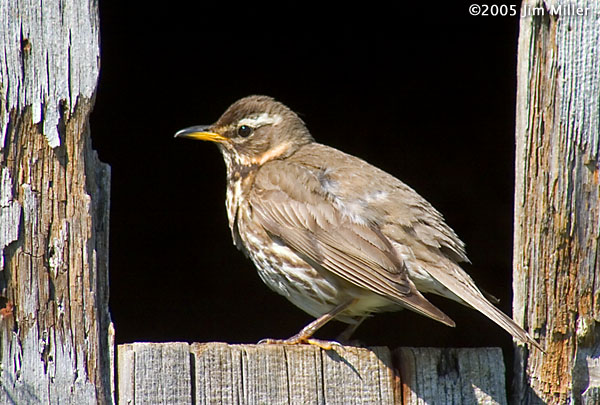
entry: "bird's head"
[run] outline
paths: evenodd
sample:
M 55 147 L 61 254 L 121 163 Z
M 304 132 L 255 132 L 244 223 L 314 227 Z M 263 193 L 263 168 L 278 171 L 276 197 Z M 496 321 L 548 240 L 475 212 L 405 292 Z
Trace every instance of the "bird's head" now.
M 270 97 L 264 96 L 248 96 L 237 101 L 229 107 L 215 124 L 204 126 L 195 126 L 178 131 L 174 137 L 211 141 L 216 143 L 223 154 L 229 170 L 238 165 L 245 166 L 259 166 L 271 160 L 283 158 L 290 155 L 301 146 L 314 141 L 300 117 L 286 106 Z

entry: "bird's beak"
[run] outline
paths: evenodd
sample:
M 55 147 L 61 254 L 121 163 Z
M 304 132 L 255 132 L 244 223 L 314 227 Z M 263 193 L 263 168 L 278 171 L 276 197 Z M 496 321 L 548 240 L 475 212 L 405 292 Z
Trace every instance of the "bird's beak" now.
M 229 138 L 224 137 L 218 133 L 210 131 L 210 126 L 195 126 L 183 129 L 177 132 L 174 137 L 177 138 L 184 138 L 196 140 L 200 140 L 216 142 L 220 143 L 225 141 Z

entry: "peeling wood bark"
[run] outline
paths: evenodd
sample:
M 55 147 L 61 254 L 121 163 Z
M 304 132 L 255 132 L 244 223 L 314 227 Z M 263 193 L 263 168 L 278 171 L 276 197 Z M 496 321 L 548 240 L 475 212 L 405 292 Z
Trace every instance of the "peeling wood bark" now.
M 222 343 L 135 343 L 118 346 L 118 403 L 136 405 L 161 403 L 178 404 L 341 404 L 385 404 L 420 405 L 429 403 L 454 404 L 506 404 L 502 352 L 498 349 L 464 349 L 402 348 L 392 353 L 385 347 L 365 348 L 340 346 L 328 352 L 313 346 L 259 345 L 229 345 Z M 398 364 L 402 372 L 397 372 Z
M 91 147 L 88 119 L 93 103 L 99 68 L 98 10 L 96 2 L 50 0 L 38 3 L 22 0 L 0 0 L 0 20 L 4 22 L 0 37 L 0 304 L 13 304 L 13 313 L 0 319 L 0 403 L 88 404 L 111 403 L 110 345 L 108 303 L 108 221 L 110 168 L 100 162 Z
M 514 317 L 539 338 L 547 354 L 520 348 L 517 354 L 518 375 L 514 403 L 533 404 L 596 403 L 600 386 L 600 330 L 597 323 L 600 318 L 598 295 L 600 291 L 600 187 L 599 182 L 600 104 L 600 7 L 593 1 L 550 1 L 530 0 L 523 3 L 522 10 L 527 16 L 521 19 L 518 58 L 518 82 L 517 103 L 514 274 Z M 542 13 L 526 13 L 540 6 Z

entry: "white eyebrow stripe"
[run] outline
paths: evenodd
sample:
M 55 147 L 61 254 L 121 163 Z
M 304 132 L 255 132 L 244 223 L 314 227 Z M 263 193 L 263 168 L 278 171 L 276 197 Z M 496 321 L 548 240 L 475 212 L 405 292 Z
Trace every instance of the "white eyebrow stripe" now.
M 274 125 L 278 124 L 283 120 L 280 114 L 271 115 L 267 113 L 263 113 L 257 116 L 243 119 L 239 121 L 239 125 L 246 125 L 255 128 L 266 125 Z

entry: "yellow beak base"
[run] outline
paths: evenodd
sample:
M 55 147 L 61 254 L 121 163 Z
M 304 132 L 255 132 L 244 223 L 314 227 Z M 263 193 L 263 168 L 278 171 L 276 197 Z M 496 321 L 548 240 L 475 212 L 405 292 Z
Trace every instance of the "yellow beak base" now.
M 208 131 L 206 126 L 195 126 L 178 131 L 175 135 L 176 138 L 185 138 L 187 139 L 198 140 L 216 142 L 223 142 L 229 139 L 215 132 Z

